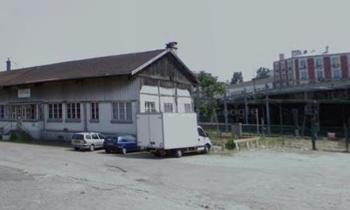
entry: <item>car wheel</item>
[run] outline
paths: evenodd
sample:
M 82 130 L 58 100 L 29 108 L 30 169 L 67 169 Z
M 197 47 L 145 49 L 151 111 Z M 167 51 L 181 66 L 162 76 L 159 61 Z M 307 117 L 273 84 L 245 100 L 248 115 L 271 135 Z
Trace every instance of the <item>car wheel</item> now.
M 74 147 L 74 150 L 77 151 L 80 149 L 78 147 Z
M 156 151 L 157 152 L 152 152 L 152 154 L 156 157 L 160 157 L 160 152 Z
M 90 151 L 94 151 L 95 149 L 94 145 L 90 145 L 90 149 L 89 147 Z
M 122 148 L 122 154 L 125 155 L 127 154 L 127 149 L 126 148 Z
M 177 158 L 178 158 L 182 157 L 183 154 L 182 150 L 176 150 L 175 155 Z
M 108 149 L 105 149 L 106 154 L 107 153 L 111 153 L 112 152 Z

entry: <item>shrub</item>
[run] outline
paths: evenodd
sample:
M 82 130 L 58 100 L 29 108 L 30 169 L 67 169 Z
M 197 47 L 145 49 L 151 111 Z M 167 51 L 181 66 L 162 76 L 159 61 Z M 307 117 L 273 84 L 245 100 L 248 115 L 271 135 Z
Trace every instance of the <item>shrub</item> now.
M 10 141 L 16 141 L 17 139 L 17 134 L 13 132 L 10 134 Z
M 230 139 L 230 141 L 229 139 L 225 145 L 225 148 L 229 150 L 231 150 L 235 149 L 235 144 L 233 139 Z

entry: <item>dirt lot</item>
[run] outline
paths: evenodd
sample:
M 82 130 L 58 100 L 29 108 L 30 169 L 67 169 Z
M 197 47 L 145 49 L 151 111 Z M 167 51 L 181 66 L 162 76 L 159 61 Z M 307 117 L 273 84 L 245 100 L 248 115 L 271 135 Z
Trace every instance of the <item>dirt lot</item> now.
M 213 155 L 194 155 L 186 156 L 180 159 L 172 158 L 158 159 L 147 153 L 128 154 L 126 157 L 114 154 L 106 154 L 102 151 L 88 152 L 75 152 L 68 148 L 19 144 L 0 142 L 0 210 L 25 209 L 33 210 L 48 209 L 225 209 L 350 209 L 350 155 L 341 153 L 311 152 L 283 152 L 263 150 L 259 151 L 246 151 L 229 156 Z

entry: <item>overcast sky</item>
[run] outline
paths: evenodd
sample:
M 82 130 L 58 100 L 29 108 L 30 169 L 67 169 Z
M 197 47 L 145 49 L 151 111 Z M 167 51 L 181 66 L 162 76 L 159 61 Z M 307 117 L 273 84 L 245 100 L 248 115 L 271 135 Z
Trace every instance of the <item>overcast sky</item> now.
M 259 66 L 272 67 L 272 62 L 278 58 L 278 54 L 282 52 L 289 54 L 292 49 L 322 50 L 328 44 L 331 50 L 337 52 L 350 51 L 350 1 L 346 0 L 216 0 L 149 0 L 145 1 L 127 0 L 123 1 L 115 0 L 0 0 L 0 58 L 1 64 L 0 69 L 4 70 L 7 57 L 14 61 L 13 68 L 19 68 L 70 60 L 163 48 L 165 43 L 169 41 L 179 41 L 179 47 L 178 54 L 189 67 L 195 71 L 204 70 L 218 76 L 222 80 L 230 80 L 233 71 L 242 71 L 245 79 L 250 79 Z

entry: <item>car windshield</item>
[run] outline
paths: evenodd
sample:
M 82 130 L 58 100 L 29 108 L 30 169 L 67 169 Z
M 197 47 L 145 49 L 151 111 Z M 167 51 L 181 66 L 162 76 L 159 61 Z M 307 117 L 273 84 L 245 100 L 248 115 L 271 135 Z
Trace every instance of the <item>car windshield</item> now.
M 106 140 L 113 141 L 113 142 L 118 140 L 118 137 L 116 136 L 109 136 L 105 138 Z
M 136 140 L 137 139 L 133 136 L 129 135 L 123 135 L 125 136 L 121 136 L 118 138 L 118 142 L 135 142 Z
M 81 134 L 75 134 L 72 136 L 72 140 L 73 139 L 83 140 L 84 138 L 85 137 Z

